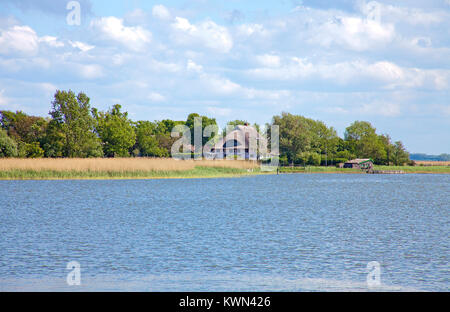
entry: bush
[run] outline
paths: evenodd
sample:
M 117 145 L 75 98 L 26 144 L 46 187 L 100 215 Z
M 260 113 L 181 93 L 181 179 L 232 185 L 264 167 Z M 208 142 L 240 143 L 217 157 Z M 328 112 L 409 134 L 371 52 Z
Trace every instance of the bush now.
M 315 166 L 319 166 L 321 162 L 321 156 L 319 154 L 315 153 L 310 153 L 308 159 L 308 164 L 311 165 Z
M 6 131 L 0 129 L 0 158 L 5 157 L 16 157 L 18 153 L 17 147 L 17 143 L 7 135 Z
M 27 144 L 25 145 L 26 157 L 29 158 L 42 158 L 44 155 L 44 151 L 40 146 L 39 142 L 34 142 L 31 144 Z

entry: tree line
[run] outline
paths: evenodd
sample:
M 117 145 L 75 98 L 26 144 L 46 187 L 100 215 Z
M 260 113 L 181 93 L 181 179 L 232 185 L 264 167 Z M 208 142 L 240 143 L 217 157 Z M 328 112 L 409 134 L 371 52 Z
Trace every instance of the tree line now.
M 211 118 L 194 113 L 190 114 L 185 121 L 176 121 L 168 119 L 157 121 L 132 121 L 118 103 L 105 112 L 91 107 L 89 97 L 81 92 L 76 94 L 72 91 L 57 90 L 48 117 L 29 116 L 23 112 L 0 111 L 0 157 L 38 158 L 43 157 L 169 157 L 172 145 L 178 138 L 171 137 L 171 131 L 177 125 L 185 125 L 193 132 L 195 116 L 202 118 L 202 128 L 212 125 L 217 126 L 213 136 L 217 136 L 224 133 L 226 129 L 219 130 L 215 118 Z M 369 122 L 356 121 L 347 128 L 344 138 L 340 138 L 333 127 L 329 127 L 322 122 L 297 115 L 284 113 L 274 117 L 263 130 L 270 139 L 270 125 L 279 125 L 280 157 L 281 164 L 292 164 L 315 165 L 334 164 L 356 158 L 371 158 L 378 164 L 390 164 L 399 165 L 409 162 L 409 155 L 401 141 L 393 142 L 388 134 L 376 134 L 376 130 Z M 246 124 L 245 120 L 235 120 L 227 123 L 233 125 Z M 255 123 L 254 127 L 261 131 L 260 126 Z M 212 138 L 204 138 L 204 144 Z

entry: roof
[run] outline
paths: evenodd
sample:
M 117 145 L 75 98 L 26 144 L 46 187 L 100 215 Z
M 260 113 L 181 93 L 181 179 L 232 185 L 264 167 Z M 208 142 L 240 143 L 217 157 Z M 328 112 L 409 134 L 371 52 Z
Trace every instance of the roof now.
M 373 162 L 373 160 L 369 158 L 370 159 L 355 159 L 347 161 L 346 163 L 356 164 L 360 164 L 368 162 Z
M 265 140 L 265 138 L 259 134 L 257 130 L 254 127 L 246 125 L 237 125 L 234 129 L 225 136 L 220 138 L 213 148 L 216 149 L 223 149 L 224 147 L 227 149 L 233 149 L 238 148 L 236 149 L 248 148 L 257 149 L 257 140 Z

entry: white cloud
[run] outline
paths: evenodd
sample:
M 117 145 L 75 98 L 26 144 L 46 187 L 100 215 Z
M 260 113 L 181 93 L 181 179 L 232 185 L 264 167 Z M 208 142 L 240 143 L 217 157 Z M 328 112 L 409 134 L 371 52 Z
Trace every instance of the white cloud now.
M 40 37 L 38 41 L 41 42 L 43 42 L 52 47 L 58 48 L 63 47 L 64 47 L 64 43 L 60 41 L 59 42 L 57 37 L 49 36 L 42 36 L 44 37 Z
M 153 102 L 162 102 L 166 100 L 166 98 L 162 95 L 156 92 L 152 92 L 148 95 L 148 99 L 152 101 Z
M 360 114 L 369 115 L 378 115 L 388 117 L 394 117 L 400 115 L 401 112 L 400 105 L 397 103 L 378 101 L 377 101 L 370 103 L 366 103 L 355 109 L 354 111 Z
M 36 54 L 38 52 L 39 44 L 39 39 L 35 31 L 31 28 L 27 26 L 19 26 L 15 25 L 5 30 L 0 30 L 0 54 L 12 54 L 24 56 L 28 56 Z
M 315 80 L 313 79 L 325 80 L 336 85 L 353 85 L 361 83 L 371 83 L 373 88 L 377 87 L 372 83 L 376 83 L 379 87 L 387 89 L 402 88 L 413 88 L 422 87 L 430 89 L 442 90 L 449 88 L 450 71 L 446 70 L 434 70 L 411 68 L 403 68 L 394 63 L 386 61 L 382 61 L 371 63 L 362 60 L 333 63 L 313 63 L 304 58 L 292 57 L 286 64 L 280 67 L 265 67 L 248 70 L 247 74 L 254 78 L 261 79 L 286 81 L 305 80 Z
M 376 19 L 390 21 L 396 23 L 403 23 L 413 25 L 427 25 L 440 23 L 450 16 L 443 10 L 437 11 L 438 10 L 426 11 L 422 9 L 396 6 L 385 4 L 375 1 L 371 1 L 367 3 L 363 2 L 359 2 L 359 7 L 362 13 L 370 17 L 371 16 Z
M 77 63 L 76 68 L 80 77 L 86 79 L 90 79 L 88 80 L 100 78 L 104 76 L 103 70 L 101 66 L 96 64 L 87 64 L 89 65 L 82 64 L 78 64 Z
M 369 49 L 382 47 L 393 40 L 395 36 L 395 29 L 393 24 L 382 24 L 376 20 L 359 18 L 360 17 L 341 17 L 323 24 L 313 31 L 309 40 L 310 43 L 317 44 L 325 47 L 329 47 L 334 44 L 339 45 L 348 49 L 358 51 L 364 51 Z
M 155 5 L 152 9 L 152 15 L 158 18 L 163 20 L 167 20 L 171 18 L 171 15 L 168 9 L 163 5 Z
M 96 47 L 94 46 L 92 46 L 85 43 L 78 41 L 74 41 L 76 42 L 69 41 L 69 43 L 71 46 L 80 50 L 83 52 L 86 52 L 94 48 Z
M 207 111 L 214 116 L 226 117 L 231 115 L 232 111 L 232 110 L 228 108 L 224 108 L 209 106 L 208 108 L 207 106 Z
M 256 35 L 265 37 L 265 36 L 269 35 L 269 31 L 261 24 L 242 24 L 237 27 L 237 33 L 242 36 L 247 37 Z
M 200 73 L 203 71 L 203 66 L 197 64 L 193 61 L 192 60 L 188 60 L 187 65 L 186 67 L 188 71 L 192 71 Z
M 173 36 L 176 41 L 181 44 L 192 45 L 200 44 L 217 52 L 228 53 L 233 46 L 233 40 L 227 28 L 223 26 L 218 25 L 211 20 L 207 20 L 197 24 L 191 24 L 188 19 L 180 17 L 176 17 L 174 23 L 172 23 L 172 28 L 174 32 Z
M 265 55 L 259 55 L 255 57 L 258 63 L 265 67 L 279 67 L 280 65 L 280 57 L 276 55 L 268 54 L 263 54 Z
M 130 27 L 124 26 L 123 19 L 111 16 L 112 17 L 103 17 L 99 19 L 93 20 L 90 26 L 97 30 L 107 39 L 113 40 L 119 42 L 131 50 L 138 51 L 143 49 L 145 45 L 151 41 L 152 33 L 139 26 Z
M 212 75 L 206 75 L 206 74 L 202 76 L 203 82 L 209 89 L 209 90 L 222 95 L 228 95 L 233 94 L 237 92 L 242 91 L 242 87 L 238 84 L 233 82 L 230 80 L 226 78 L 221 77 Z

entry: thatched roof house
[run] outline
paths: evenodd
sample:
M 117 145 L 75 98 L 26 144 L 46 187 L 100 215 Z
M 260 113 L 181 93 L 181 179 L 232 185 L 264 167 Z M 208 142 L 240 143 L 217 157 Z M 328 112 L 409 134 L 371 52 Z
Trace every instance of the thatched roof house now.
M 223 158 L 233 156 L 243 159 L 258 160 L 258 145 L 266 144 L 266 139 L 258 133 L 258 131 L 253 127 L 246 124 L 237 126 L 225 136 L 220 138 L 216 144 L 212 147 L 211 151 L 215 158 Z

